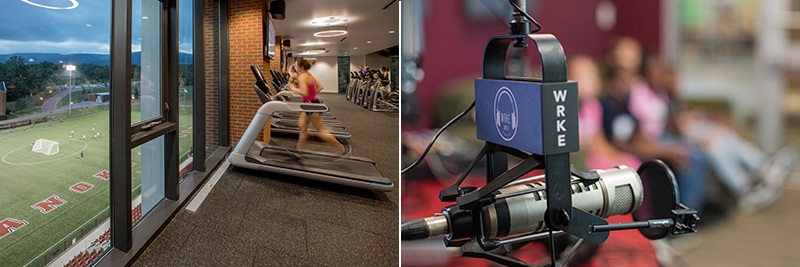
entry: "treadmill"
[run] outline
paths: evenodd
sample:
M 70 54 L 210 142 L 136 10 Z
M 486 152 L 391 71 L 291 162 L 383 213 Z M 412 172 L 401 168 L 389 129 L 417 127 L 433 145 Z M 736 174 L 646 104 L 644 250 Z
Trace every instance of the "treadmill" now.
M 259 93 L 259 97 L 262 102 L 262 104 L 268 101 L 276 101 L 299 102 L 303 101 L 296 101 L 300 98 L 288 96 L 286 95 L 294 93 L 290 91 L 282 91 L 276 95 L 271 92 L 262 81 L 257 81 L 254 85 L 254 90 L 264 93 L 264 98 Z M 272 117 L 280 120 L 292 122 L 297 126 L 297 122 L 301 114 L 280 112 L 276 112 Z M 339 121 L 329 113 L 325 114 L 326 113 L 320 113 L 320 115 L 323 119 L 323 124 L 333 126 L 342 124 Z M 318 102 L 322 103 L 321 101 Z
M 229 157 L 229 161 L 234 166 L 251 169 L 334 183 L 377 191 L 390 191 L 393 187 L 393 183 L 388 178 L 384 177 L 376 167 L 375 162 L 369 159 L 323 152 L 309 151 L 301 151 L 301 156 L 287 148 L 272 146 L 266 143 L 256 140 L 260 131 L 273 113 L 278 112 L 314 112 L 327 111 L 328 107 L 320 103 L 300 103 L 277 101 L 269 101 L 261 106 Z
M 269 120 L 270 126 L 270 131 L 274 133 L 297 135 L 299 135 L 300 131 L 297 120 L 275 118 L 272 115 L 273 118 Z M 352 135 L 346 131 L 345 127 L 336 125 L 326 124 L 322 121 L 326 130 L 339 139 L 349 139 Z M 278 100 L 286 91 L 279 93 L 275 96 L 269 96 L 259 88 L 257 84 L 254 84 L 254 89 L 258 95 L 263 104 L 274 102 L 284 102 L 282 100 Z M 318 129 L 310 126 L 307 130 L 309 135 L 314 136 L 318 135 Z M 327 107 L 322 102 L 313 104 L 319 104 L 326 107 L 327 111 Z M 305 103 L 303 102 L 285 102 L 286 103 Z
M 300 130 L 298 125 L 299 113 L 295 112 L 279 112 L 274 113 L 269 121 L 270 125 L 270 131 L 274 133 L 296 135 L 300 135 Z M 257 81 L 253 86 L 262 104 L 270 102 L 282 102 L 287 99 L 286 95 L 292 91 L 282 91 L 273 96 L 265 86 L 265 82 L 258 67 L 251 65 L 251 69 L 256 77 Z M 323 124 L 326 130 L 339 139 L 347 139 L 351 137 L 350 133 L 346 131 L 345 127 L 337 125 L 341 123 L 337 121 L 327 121 L 323 114 Z M 312 127 L 308 127 L 308 134 L 315 137 L 318 133 L 318 129 Z M 329 113 L 327 108 L 321 112 L 321 114 Z M 284 117 L 276 117 L 275 114 L 284 114 Z M 319 104 L 325 105 L 320 100 Z M 294 102 L 297 103 L 304 103 L 302 102 Z
M 270 90 L 265 78 L 259 67 L 255 65 L 251 65 L 250 68 L 256 80 L 256 90 L 260 90 L 273 98 L 276 98 Z M 282 79 L 271 70 L 270 71 L 273 78 L 273 84 L 275 92 L 278 93 L 285 91 L 280 89 L 289 81 L 278 82 Z M 341 124 L 330 112 L 322 112 L 319 114 L 323 117 L 323 122 L 327 124 Z M 273 114 L 273 117 L 281 119 L 291 119 L 296 120 L 300 117 L 298 113 L 285 113 L 280 112 Z M 279 100 L 283 100 L 291 102 L 301 102 L 302 100 L 296 96 L 288 95 L 277 97 Z M 262 98 L 262 104 L 268 101 Z M 293 94 L 295 93 L 291 92 L 289 93 Z

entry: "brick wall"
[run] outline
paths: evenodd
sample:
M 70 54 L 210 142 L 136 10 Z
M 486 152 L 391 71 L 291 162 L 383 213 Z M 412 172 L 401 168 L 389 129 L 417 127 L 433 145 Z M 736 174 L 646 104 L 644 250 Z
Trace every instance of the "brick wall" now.
M 204 0 L 205 7 L 204 16 L 204 55 L 205 73 L 206 115 L 206 141 L 207 147 L 214 147 L 219 146 L 219 103 L 219 63 L 218 52 L 219 44 L 217 32 L 218 32 L 218 0 Z
M 262 15 L 264 0 L 230 0 L 229 5 L 229 58 L 230 62 L 229 101 L 229 131 L 230 145 L 235 146 L 261 104 L 252 87 L 254 79 L 249 65 L 260 65 L 264 74 L 268 76 L 269 65 L 265 64 L 263 53 Z
M 229 44 L 229 144 L 233 147 L 243 134 L 261 104 L 252 87 L 254 79 L 249 65 L 258 65 L 262 70 L 266 78 L 271 81 L 269 70 L 273 68 L 278 69 L 280 60 L 280 38 L 276 38 L 276 60 L 271 60 L 263 55 L 263 20 L 264 0 L 229 0 L 228 28 Z M 217 141 L 219 137 L 218 132 L 219 97 L 220 83 L 218 79 L 219 72 L 218 7 L 219 0 L 205 0 L 206 10 L 204 15 L 205 25 L 205 47 L 207 115 L 207 137 L 210 145 L 218 145 Z

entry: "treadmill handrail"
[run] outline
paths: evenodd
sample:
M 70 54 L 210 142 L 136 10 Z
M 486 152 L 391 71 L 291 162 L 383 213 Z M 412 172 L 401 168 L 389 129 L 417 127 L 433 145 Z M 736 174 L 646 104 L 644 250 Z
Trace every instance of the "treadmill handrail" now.
M 270 115 L 275 112 L 325 112 L 329 111 L 328 106 L 322 103 L 293 102 L 272 101 L 268 103 L 280 103 L 285 105 L 285 108 L 276 108 L 272 106 L 263 105 L 259 109 L 258 113 L 268 115 Z
M 281 97 L 285 95 L 287 95 L 295 97 L 300 96 L 292 91 L 288 91 L 284 90 L 286 91 L 281 91 L 276 94 L 275 96 L 277 97 Z
M 244 155 L 255 141 L 259 135 L 259 133 L 273 113 L 278 112 L 327 112 L 329 109 L 325 104 L 321 103 L 288 102 L 278 101 L 269 101 L 269 102 L 262 104 L 240 140 L 234 148 L 234 152 Z

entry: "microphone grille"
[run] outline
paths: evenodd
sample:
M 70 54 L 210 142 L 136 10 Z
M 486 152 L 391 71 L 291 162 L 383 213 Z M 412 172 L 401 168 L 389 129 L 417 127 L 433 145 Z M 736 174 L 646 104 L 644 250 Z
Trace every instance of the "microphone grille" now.
M 630 212 L 633 207 L 634 199 L 633 190 L 630 184 L 623 184 L 615 187 L 615 198 L 610 210 L 610 215 L 626 214 L 626 213 Z

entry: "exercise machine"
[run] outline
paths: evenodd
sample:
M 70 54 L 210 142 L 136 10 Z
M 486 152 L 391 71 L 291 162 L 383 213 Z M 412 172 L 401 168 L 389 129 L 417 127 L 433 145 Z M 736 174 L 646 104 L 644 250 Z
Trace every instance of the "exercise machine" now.
M 373 84 L 371 89 L 367 91 L 369 94 L 365 96 L 365 102 L 364 107 L 372 111 L 391 112 L 397 112 L 399 104 L 399 96 L 397 92 L 390 89 L 388 77 L 385 77 L 379 70 L 374 73 L 377 77 L 376 81 Z
M 293 121 L 290 119 L 276 119 L 272 112 L 268 122 L 268 127 L 264 130 L 271 132 L 282 134 L 299 135 L 300 131 L 297 121 Z M 254 89 L 257 93 L 263 104 L 274 102 L 293 103 L 305 103 L 303 102 L 288 102 L 279 99 L 288 91 L 281 92 L 273 97 L 266 94 L 254 84 Z M 326 130 L 338 139 L 349 139 L 352 135 L 348 132 L 346 132 L 344 127 L 339 126 L 325 125 Z M 310 126 L 307 130 L 310 136 L 318 136 L 318 130 Z M 327 106 L 326 109 L 319 111 L 320 112 L 328 111 Z M 325 106 L 322 102 L 318 103 L 313 103 Z M 285 114 L 284 110 L 279 110 L 280 113 Z
M 357 89 L 356 89 L 359 85 L 360 81 L 361 83 L 360 77 L 356 71 L 352 71 L 351 73 L 350 71 L 350 76 L 351 80 L 346 91 L 346 100 L 351 101 L 352 101 L 354 93 Z
M 275 112 L 323 112 L 328 111 L 328 107 L 320 103 L 301 103 L 277 101 L 268 101 L 261 106 L 229 157 L 230 163 L 235 166 L 244 168 L 264 171 L 339 184 L 377 191 L 390 191 L 393 187 L 393 183 L 381 174 L 371 159 L 323 152 L 307 151 L 294 151 L 288 148 L 272 146 L 266 143 L 256 140 L 261 130 Z
M 275 112 L 269 121 L 268 131 L 281 134 L 299 135 L 300 133 L 298 126 L 299 113 L 285 112 Z M 299 97 L 289 97 L 292 91 L 281 91 L 275 94 L 265 87 L 265 82 L 258 67 L 251 65 L 251 69 L 257 80 L 253 87 L 257 94 L 262 104 L 273 101 L 277 101 L 296 102 L 300 104 Z M 340 140 L 350 138 L 351 134 L 347 132 L 345 127 L 338 125 L 341 123 L 333 118 L 328 110 L 320 112 L 323 119 L 323 124 L 328 131 Z M 318 130 L 312 127 L 308 129 L 308 135 L 315 136 L 318 134 Z

